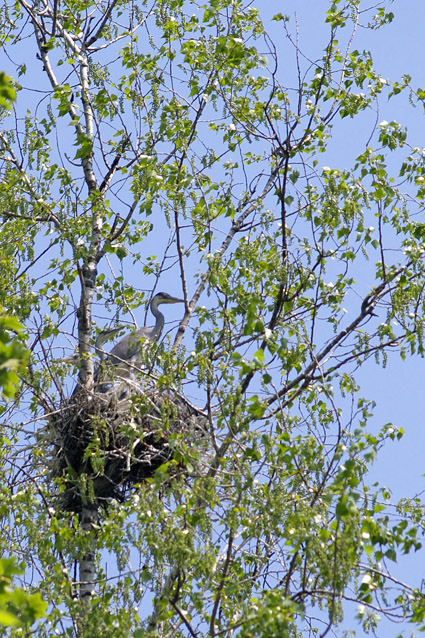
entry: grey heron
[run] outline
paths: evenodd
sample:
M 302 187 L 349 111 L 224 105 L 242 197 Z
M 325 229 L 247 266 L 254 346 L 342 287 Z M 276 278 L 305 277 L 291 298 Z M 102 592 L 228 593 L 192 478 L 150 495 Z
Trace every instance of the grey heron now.
M 184 303 L 183 299 L 174 297 L 164 292 L 158 292 L 152 299 L 150 305 L 150 309 L 156 320 L 155 324 L 152 328 L 146 327 L 139 328 L 133 332 L 128 334 L 118 341 L 109 353 L 104 357 L 97 371 L 96 378 L 101 377 L 101 367 L 106 366 L 109 368 L 113 366 L 112 376 L 127 378 L 142 362 L 143 343 L 148 342 L 152 343 L 157 341 L 160 337 L 162 333 L 165 321 L 164 316 L 157 307 L 162 304 Z M 102 392 L 106 391 L 106 385 L 101 383 L 98 389 Z

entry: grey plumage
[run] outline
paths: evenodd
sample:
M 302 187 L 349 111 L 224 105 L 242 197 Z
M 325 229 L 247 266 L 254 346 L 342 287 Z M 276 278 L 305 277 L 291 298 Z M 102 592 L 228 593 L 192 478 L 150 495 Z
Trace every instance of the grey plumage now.
M 107 341 L 118 332 L 122 330 L 122 326 L 120 326 L 115 328 L 102 330 L 97 337 L 94 345 L 94 349 L 96 353 L 99 357 L 100 361 L 102 361 L 109 355 L 102 347 L 106 341 Z
M 95 380 L 98 380 L 101 375 L 102 368 L 105 367 L 111 371 L 108 376 L 116 377 L 127 378 L 141 365 L 142 361 L 143 342 L 148 342 L 152 343 L 158 340 L 162 333 L 164 325 L 164 315 L 159 311 L 158 306 L 162 304 L 167 304 L 182 303 L 183 300 L 172 296 L 167 293 L 159 292 L 153 298 L 150 304 L 150 309 L 156 320 L 155 324 L 152 328 L 142 327 L 127 335 L 117 342 L 108 355 L 104 356 L 103 360 L 96 373 Z M 103 382 L 98 388 L 101 392 L 106 391 L 105 384 Z

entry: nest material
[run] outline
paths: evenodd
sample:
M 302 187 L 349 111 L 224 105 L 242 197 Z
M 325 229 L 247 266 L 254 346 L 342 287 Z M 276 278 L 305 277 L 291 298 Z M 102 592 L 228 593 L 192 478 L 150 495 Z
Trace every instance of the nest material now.
M 168 390 L 159 391 L 155 386 L 141 387 L 113 387 L 106 392 L 95 392 L 90 395 L 79 390 L 50 421 L 50 434 L 54 450 L 50 468 L 52 477 L 59 486 L 60 509 L 80 512 L 83 505 L 92 504 L 97 506 L 112 498 L 123 500 L 131 486 L 153 476 L 160 466 L 172 461 L 167 468 L 168 474 L 185 471 L 185 458 L 190 457 L 191 451 L 198 455 L 200 442 L 205 440 L 205 416 L 179 394 Z

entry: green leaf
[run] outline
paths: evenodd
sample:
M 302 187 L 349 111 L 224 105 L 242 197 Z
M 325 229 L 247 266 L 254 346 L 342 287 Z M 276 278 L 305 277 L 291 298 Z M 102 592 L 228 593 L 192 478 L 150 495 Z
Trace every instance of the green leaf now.
M 6 109 L 10 109 L 12 104 L 16 99 L 16 91 L 13 85 L 12 79 L 3 72 L 0 72 L 0 106 Z

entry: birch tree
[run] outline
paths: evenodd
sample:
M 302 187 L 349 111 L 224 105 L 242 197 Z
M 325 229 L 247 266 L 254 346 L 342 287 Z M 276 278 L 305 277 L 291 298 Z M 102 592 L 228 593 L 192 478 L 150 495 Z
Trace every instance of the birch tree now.
M 423 505 L 418 497 L 393 503 L 387 489 L 368 484 L 368 470 L 383 444 L 395 444 L 404 431 L 396 424 L 385 424 L 377 434 L 367 427 L 375 404 L 359 387 L 358 372 L 365 365 L 378 374 L 390 351 L 404 357 L 423 355 L 424 224 L 422 218 L 425 167 L 423 150 L 408 136 L 403 123 L 376 120 L 377 105 L 404 92 L 420 104 L 425 94 L 411 86 L 409 75 L 390 81 L 375 70 L 371 53 L 356 49 L 357 29 L 385 29 L 394 17 L 384 4 L 370 8 L 361 0 L 328 2 L 313 61 L 298 44 L 296 23 L 280 12 L 266 20 L 266 11 L 245 0 L 210 0 L 203 4 L 181 0 L 82 2 L 78 0 L 5 0 L 1 8 L 1 42 L 7 73 L 15 78 L 16 104 L 3 110 L 0 138 L 1 306 L 25 325 L 31 358 L 16 399 L 2 407 L 2 550 L 16 554 L 28 567 L 20 585 L 41 595 L 48 605 L 47 617 L 38 621 L 37 636 L 258 637 L 337 635 L 345 612 L 359 633 L 375 629 L 380 618 L 424 626 L 424 598 L 419 584 L 395 576 L 393 560 L 421 549 Z M 167 456 L 131 485 L 120 484 L 100 505 L 98 487 L 115 447 L 105 435 L 105 405 L 96 384 L 96 338 L 104 327 L 142 325 L 151 295 L 162 289 L 184 299 L 184 311 L 170 310 L 164 340 L 144 350 L 145 366 L 134 373 L 137 389 L 124 395 L 134 410 L 122 425 L 126 438 L 138 445 L 147 438 L 142 420 L 147 383 L 159 394 L 160 432 L 153 441 L 167 446 Z M 83 404 L 87 429 L 74 444 L 81 451 L 81 471 L 52 474 L 51 464 L 59 454 L 55 429 Z M 344 139 L 354 119 L 370 116 L 372 131 L 344 168 L 332 159 L 332 143 Z M 189 429 L 171 430 L 176 411 L 202 419 L 203 434 L 198 443 Z M 60 506 L 71 484 L 78 485 L 79 505 Z

